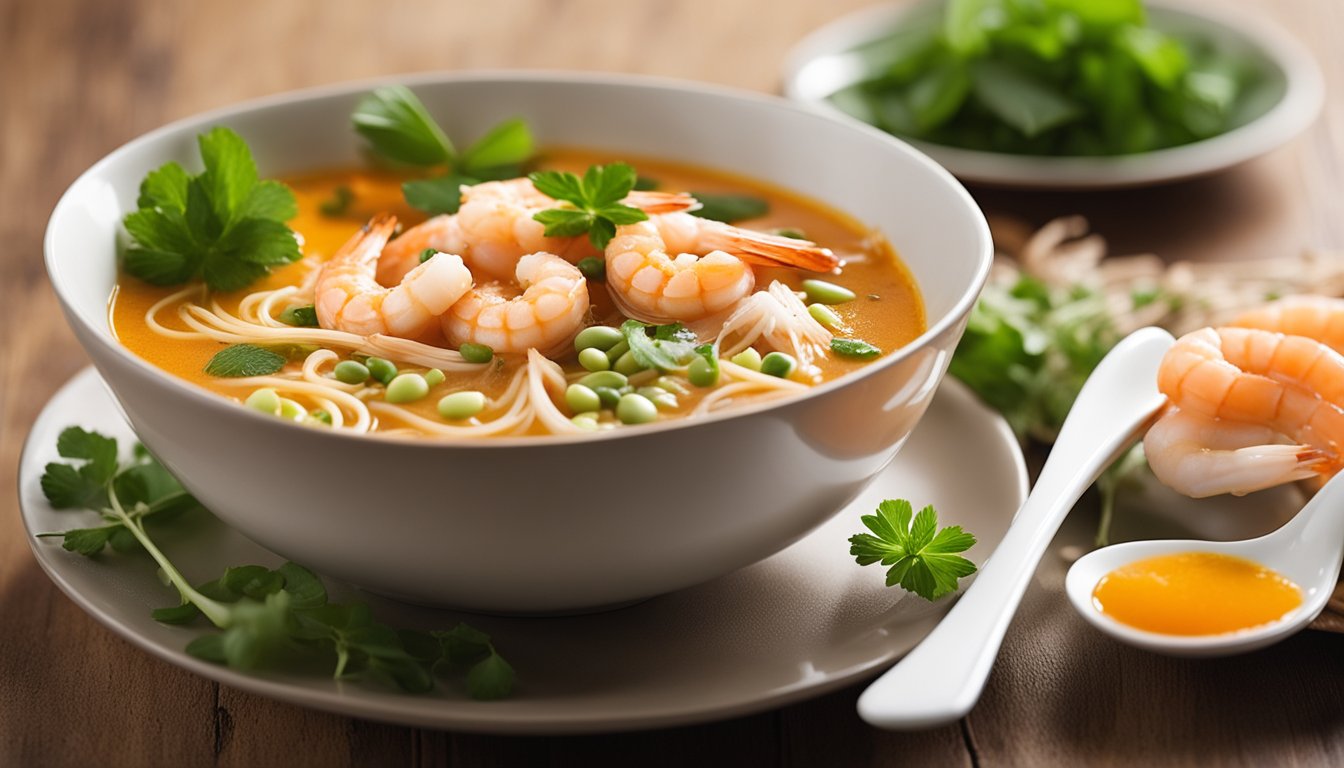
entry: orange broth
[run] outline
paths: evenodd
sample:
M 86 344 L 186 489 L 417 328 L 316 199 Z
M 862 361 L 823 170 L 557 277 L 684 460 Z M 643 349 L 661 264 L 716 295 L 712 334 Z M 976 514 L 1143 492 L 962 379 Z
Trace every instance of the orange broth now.
M 910 342 L 926 329 L 923 304 L 915 283 L 889 243 L 849 216 L 795 193 L 743 177 L 689 166 L 639 157 L 615 158 L 592 151 L 552 147 L 540 158 L 539 167 L 581 173 L 591 164 L 625 160 L 638 168 L 642 176 L 658 180 L 660 189 L 749 194 L 765 198 L 771 206 L 768 215 L 740 224 L 751 229 L 789 228 L 802 231 L 808 238 L 832 250 L 845 261 L 840 275 L 821 276 L 856 292 L 857 300 L 832 307 L 852 330 L 852 335 L 890 352 Z M 282 178 L 296 194 L 300 214 L 288 224 L 302 237 L 303 260 L 276 270 L 244 291 L 213 295 L 227 311 L 236 312 L 240 300 L 250 292 L 297 284 L 349 238 L 359 226 L 377 213 L 392 212 L 408 228 L 427 218 L 404 202 L 400 186 L 410 175 L 363 168 L 330 170 Z M 110 322 L 115 336 L 132 352 L 165 371 L 224 396 L 241 401 L 249 392 L 205 373 L 206 362 L 225 345 L 214 341 L 165 338 L 147 326 L 144 317 L 151 306 L 183 287 L 156 287 L 124 274 L 110 299 Z M 440 421 L 434 405 L 445 393 L 472 388 L 493 397 L 502 392 L 522 358 L 516 355 L 497 357 L 504 362 L 485 373 L 451 373 L 422 400 L 402 406 L 420 415 Z M 799 290 L 803 279 L 819 276 L 794 270 L 757 268 L 758 291 L 777 279 Z M 621 320 L 605 290 L 590 283 L 594 319 L 618 326 Z M 817 362 L 825 381 L 855 370 L 871 362 L 828 355 Z M 342 185 L 353 192 L 353 201 L 340 216 L 323 215 L 321 207 Z M 184 329 L 171 305 L 157 316 L 166 327 Z M 706 391 L 692 386 L 678 411 L 688 412 Z M 568 372 L 581 370 L 572 354 L 558 361 Z M 659 418 L 677 418 L 677 412 L 668 412 Z M 298 370 L 301 358 L 285 370 Z M 415 371 L 424 367 L 408 366 L 402 370 Z

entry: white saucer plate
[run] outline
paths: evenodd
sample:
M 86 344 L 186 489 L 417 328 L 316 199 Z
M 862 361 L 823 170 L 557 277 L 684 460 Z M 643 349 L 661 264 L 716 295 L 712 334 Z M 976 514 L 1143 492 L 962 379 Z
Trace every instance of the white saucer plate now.
M 449 628 L 463 619 L 489 633 L 519 673 L 514 696 L 495 702 L 473 702 L 447 682 L 435 694 L 415 695 L 320 677 L 243 674 L 187 656 L 182 648 L 203 629 L 162 625 L 150 619 L 150 609 L 175 603 L 175 593 L 160 582 L 148 557 L 107 554 L 93 560 L 62 550 L 58 538 L 30 539 L 36 558 L 56 584 L 91 615 L 136 645 L 173 664 L 238 689 L 323 710 L 402 724 L 491 733 L 578 733 L 662 727 L 742 715 L 814 696 L 875 674 L 917 644 L 947 611 L 949 599 L 932 604 L 885 586 L 878 566 L 860 568 L 848 554 L 847 537 L 863 529 L 859 518 L 886 498 L 909 498 L 917 507 L 933 502 L 943 524 L 960 524 L 980 538 L 967 556 L 981 563 L 999 542 L 1028 490 L 1023 457 L 1007 425 L 956 382 L 947 380 L 907 445 L 861 497 L 807 537 L 771 558 L 715 581 L 619 610 L 581 616 L 533 618 L 470 615 L 408 605 L 325 580 L 334 600 L 366 599 L 379 619 L 400 628 Z M 31 430 L 20 464 L 20 497 L 24 522 L 30 534 L 88 526 L 94 513 L 53 510 L 44 500 L 38 483 L 45 464 L 56 459 L 56 437 L 65 426 L 78 425 L 118 437 L 126 450 L 134 439 L 96 373 L 90 368 L 75 377 L 51 399 Z M 161 537 L 160 545 L 193 583 L 217 577 L 227 565 L 277 565 L 282 560 L 209 516 Z

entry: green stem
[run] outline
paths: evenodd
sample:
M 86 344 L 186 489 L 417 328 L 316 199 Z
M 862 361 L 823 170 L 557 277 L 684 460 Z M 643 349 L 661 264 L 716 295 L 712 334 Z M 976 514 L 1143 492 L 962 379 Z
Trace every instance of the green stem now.
M 1103 477 L 1098 486 L 1101 498 L 1101 512 L 1097 530 L 1094 540 L 1094 546 L 1098 548 L 1107 546 L 1109 542 L 1109 535 L 1115 506 L 1116 490 L 1117 483 L 1106 482 L 1107 478 Z
M 183 599 L 193 603 L 213 623 L 220 629 L 227 628 L 230 622 L 231 612 L 227 606 L 209 598 L 196 591 L 152 541 L 145 532 L 140 521 L 126 512 L 119 501 L 115 492 L 109 487 L 108 496 L 114 516 L 132 533 L 165 573 L 172 585 L 176 587 Z

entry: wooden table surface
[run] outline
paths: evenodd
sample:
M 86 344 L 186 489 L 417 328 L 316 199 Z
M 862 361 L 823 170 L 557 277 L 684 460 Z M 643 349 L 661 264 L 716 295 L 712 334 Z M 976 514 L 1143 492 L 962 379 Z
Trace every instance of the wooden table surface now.
M 805 32 L 870 0 L 685 0 L 674 2 L 579 0 L 496 0 L 492 2 L 170 2 L 166 0 L 0 0 L 0 513 L 0 764 L 11 765 L 671 765 L 1001 765 L 1152 764 L 1344 765 L 1344 636 L 1309 631 L 1253 656 L 1205 661 L 1172 660 L 1120 646 L 1086 627 L 1062 598 L 1063 559 L 1049 553 L 1015 621 L 979 707 L 957 725 L 918 734 L 887 734 L 865 726 L 853 712 L 860 686 L 791 707 L 724 722 L 662 731 L 590 737 L 497 738 L 406 728 L 333 716 L 245 694 L 190 675 L 135 649 L 83 613 L 50 583 L 32 558 L 17 510 L 14 472 L 23 438 L 49 393 L 88 362 L 61 317 L 40 262 L 45 221 L 62 190 L 88 165 L 130 138 L 174 119 L 249 98 L 322 83 L 421 70 L 520 67 L 619 71 L 689 78 L 766 91 L 777 90 L 781 57 Z M 1219 177 L 1157 189 L 1083 195 L 975 192 L 988 211 L 1020 213 L 1039 223 L 1058 214 L 1085 213 L 1119 251 L 1149 250 L 1171 258 L 1240 258 L 1288 253 L 1310 246 L 1344 253 L 1344 4 L 1337 0 L 1223 0 L 1278 21 L 1313 49 L 1328 77 L 1327 111 L 1309 132 L 1286 148 Z M 1061 541 L 1084 538 L 1092 521 L 1079 519 L 1061 534 Z

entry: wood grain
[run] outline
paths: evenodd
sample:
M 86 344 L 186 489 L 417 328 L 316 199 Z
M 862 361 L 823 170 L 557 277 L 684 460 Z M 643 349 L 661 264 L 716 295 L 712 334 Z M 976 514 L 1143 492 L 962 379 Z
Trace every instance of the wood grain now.
M 60 193 L 83 169 L 117 145 L 166 121 L 252 97 L 323 83 L 419 70 L 514 67 L 607 70 L 687 78 L 774 91 L 782 55 L 806 32 L 867 0 L 700 0 L 612 3 L 601 0 L 357 3 L 131 0 L 0 0 L 0 402 L 0 761 L 0 765 L 420 765 L 424 766 L 698 764 L 817 766 L 963 765 L 1344 764 L 1344 647 L 1339 636 L 1311 632 L 1249 657 L 1201 662 L 1164 659 L 1121 647 L 1083 626 L 1061 598 L 1064 561 L 1051 555 L 1042 565 L 979 707 L 962 724 L 922 734 L 887 734 L 870 729 L 853 715 L 857 687 L 784 709 L 706 726 L 610 736 L 551 738 L 484 737 L 381 725 L 309 711 L 217 686 L 157 661 L 112 635 L 60 595 L 35 564 L 17 514 L 14 470 L 26 431 L 50 393 L 87 362 L 63 322 L 41 267 L 42 228 Z M 1344 48 L 1344 5 L 1335 0 L 1257 0 L 1238 5 L 1276 20 L 1312 47 L 1328 77 L 1330 94 L 1325 113 L 1308 134 L 1282 150 L 1221 176 L 1157 189 L 1097 194 L 1035 194 L 975 190 L 984 208 L 1042 220 L 1069 213 L 1085 213 L 1118 252 L 1153 251 L 1171 258 L 1230 259 L 1286 253 L 1305 247 L 1344 252 Z M 1085 540 L 1090 521 L 1079 518 L 1054 546 Z

